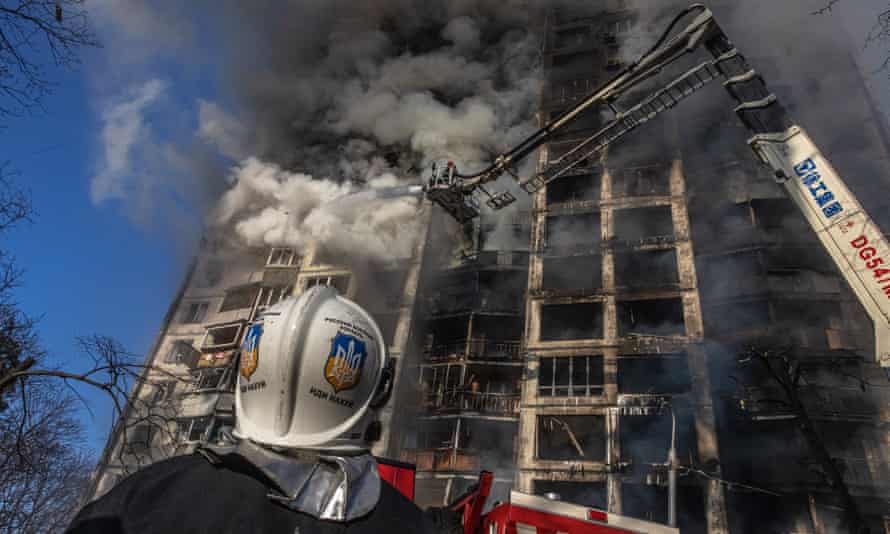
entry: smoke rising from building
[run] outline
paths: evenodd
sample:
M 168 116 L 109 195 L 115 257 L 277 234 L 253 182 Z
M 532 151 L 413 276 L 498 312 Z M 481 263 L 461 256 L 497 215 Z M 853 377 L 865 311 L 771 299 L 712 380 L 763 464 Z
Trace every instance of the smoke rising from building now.
M 213 68 L 223 88 L 215 98 L 196 97 L 193 126 L 188 133 L 171 109 L 151 109 L 154 100 L 131 98 L 128 124 L 140 126 L 138 139 L 104 139 L 105 155 L 93 182 L 94 202 L 120 199 L 127 211 L 154 209 L 163 213 L 162 189 L 194 189 L 191 199 L 221 198 L 221 203 L 194 202 L 206 213 L 209 230 L 233 224 L 245 244 L 305 245 L 307 236 L 329 242 L 334 249 L 347 249 L 351 240 L 341 232 L 357 229 L 321 216 L 338 211 L 336 205 L 313 211 L 306 203 L 331 201 L 333 192 L 353 192 L 379 179 L 401 183 L 418 183 L 432 159 L 445 157 L 460 162 L 463 168 L 479 167 L 530 130 L 537 98 L 540 39 L 527 2 L 438 2 L 429 4 L 397 0 L 356 3 L 304 1 L 222 2 L 210 6 L 183 6 L 173 2 L 136 2 L 132 14 L 107 4 L 97 5 L 97 16 L 113 22 L 112 41 L 133 46 L 109 49 L 107 62 L 125 72 L 132 64 L 152 65 L 147 52 L 125 52 L 136 45 L 185 65 L 207 63 L 206 57 L 196 56 L 204 43 L 214 50 Z M 409 199 L 361 203 L 359 196 L 341 208 L 359 211 L 355 214 L 338 213 L 333 219 L 363 220 L 363 214 L 375 212 L 375 228 L 402 224 Z M 405 251 L 416 234 L 409 227 L 402 237 L 393 235 L 367 247 L 351 247 L 354 254 L 384 255 L 389 247 Z M 141 163 L 151 156 L 141 145 L 166 136 L 176 138 L 150 168 L 158 183 L 150 189 Z M 173 92 L 174 85 L 160 77 L 149 84 L 137 79 L 123 84 L 137 91 L 158 86 Z M 261 166 L 265 193 L 255 190 Z M 168 115 L 167 120 L 145 120 L 148 113 Z M 113 117 L 105 117 L 105 130 L 118 126 Z M 119 156 L 124 140 L 129 143 L 123 161 Z M 299 207 L 290 210 L 282 201 L 296 201 Z M 272 181 L 278 181 L 279 193 L 269 192 Z M 299 182 L 307 196 L 296 199 Z M 155 28 L 164 40 L 150 40 Z M 315 179 L 323 184 L 305 185 Z

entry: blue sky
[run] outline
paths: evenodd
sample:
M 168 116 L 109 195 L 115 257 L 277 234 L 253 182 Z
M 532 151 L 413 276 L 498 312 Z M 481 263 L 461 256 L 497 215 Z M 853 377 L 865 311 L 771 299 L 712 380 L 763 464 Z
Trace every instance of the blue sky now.
M 54 95 L 45 101 L 45 113 L 14 120 L 1 135 L 4 157 L 10 157 L 19 174 L 18 183 L 31 192 L 36 213 L 33 223 L 22 224 L 10 233 L 5 246 L 12 250 L 18 263 L 26 269 L 25 284 L 17 293 L 24 311 L 40 318 L 40 335 L 54 362 L 77 368 L 79 357 L 74 348 L 74 337 L 97 333 L 114 336 L 132 351 L 142 353 L 147 350 L 183 274 L 187 259 L 181 244 L 173 241 L 168 234 L 131 224 L 121 213 L 120 206 L 112 203 L 97 206 L 90 200 L 89 187 L 97 149 L 95 133 L 100 126 L 90 106 L 83 73 L 71 73 L 57 78 L 59 86 Z M 86 417 L 90 431 L 89 446 L 100 446 L 108 424 L 108 402 L 86 389 L 97 418 Z
M 4 237 L 3 248 L 9 249 L 25 272 L 24 283 L 16 295 L 24 311 L 38 319 L 41 342 L 50 355 L 48 363 L 74 370 L 88 368 L 89 364 L 75 348 L 75 338 L 95 333 L 115 337 L 130 351 L 142 355 L 149 349 L 186 269 L 200 231 L 201 216 L 186 199 L 177 198 L 179 209 L 173 212 L 152 206 L 132 206 L 132 199 L 109 198 L 97 203 L 90 184 L 108 163 L 102 138 L 104 113 L 120 96 L 103 80 L 102 71 L 118 63 L 106 46 L 118 40 L 100 25 L 109 19 L 97 17 L 97 30 L 107 48 L 85 51 L 82 65 L 75 71 L 49 70 L 57 88 L 43 103 L 43 110 L 8 121 L 6 130 L 0 130 L 0 161 L 10 160 L 16 173 L 15 182 L 31 194 L 35 211 L 33 222 L 21 224 Z M 183 75 L 173 63 L 134 62 L 114 76 L 126 87 L 137 87 L 152 79 L 179 78 L 175 91 L 167 91 L 156 105 L 164 112 L 146 112 L 143 118 L 155 136 L 171 140 L 184 124 L 168 124 L 172 116 L 178 121 L 198 123 L 192 109 L 195 98 L 213 96 L 212 83 L 201 81 L 197 74 Z M 100 451 L 111 422 L 111 406 L 106 397 L 90 388 L 81 388 L 94 414 L 82 409 L 89 447 Z M 183 116 L 168 112 L 178 106 L 190 111 Z M 133 167 L 123 171 L 132 174 Z
M 40 318 L 40 334 L 53 362 L 75 369 L 86 364 L 74 348 L 74 338 L 95 333 L 113 336 L 135 353 L 147 352 L 188 264 L 201 226 L 201 199 L 196 197 L 187 168 L 178 165 L 201 132 L 201 109 L 213 117 L 206 124 L 225 124 L 225 115 L 200 102 L 226 102 L 226 91 L 217 84 L 218 51 L 190 24 L 170 29 L 163 18 L 153 18 L 149 7 L 130 10 L 111 0 L 86 3 L 96 7 L 94 22 L 106 48 L 86 51 L 80 70 L 52 73 L 58 88 L 45 100 L 43 112 L 12 120 L 0 134 L 0 161 L 10 158 L 19 174 L 18 183 L 32 193 L 36 215 L 32 224 L 23 224 L 4 237 L 3 244 L 26 270 L 25 283 L 17 295 L 25 311 Z M 110 423 L 110 405 L 101 395 L 85 390 L 96 416 L 83 411 L 90 447 L 100 450 Z M 836 14 L 852 34 L 860 34 L 886 2 L 879 0 L 840 3 Z M 890 108 L 890 84 L 885 73 L 878 73 L 870 81 L 885 109 Z M 876 66 L 885 51 L 874 46 L 863 53 L 862 64 Z M 105 176 L 109 185 L 97 191 L 94 177 Z M 213 138 L 219 152 L 227 153 L 225 139 Z M 184 52 L 191 60 L 176 57 Z

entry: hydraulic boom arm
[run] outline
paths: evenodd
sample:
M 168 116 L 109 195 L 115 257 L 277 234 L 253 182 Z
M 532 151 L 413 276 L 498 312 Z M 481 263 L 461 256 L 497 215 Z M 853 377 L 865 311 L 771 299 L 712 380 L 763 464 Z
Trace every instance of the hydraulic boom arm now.
M 511 174 L 527 192 L 533 192 L 566 173 L 583 161 L 598 154 L 613 142 L 689 96 L 718 77 L 737 104 L 734 111 L 752 134 L 749 143 L 762 162 L 772 168 L 775 177 L 804 215 L 873 321 L 875 329 L 875 358 L 884 368 L 890 368 L 890 248 L 884 235 L 804 131 L 791 119 L 761 78 L 736 49 L 705 7 L 696 3 L 678 14 L 652 49 L 605 84 L 512 149 L 498 156 L 490 166 L 472 175 L 461 175 L 452 162 L 437 162 L 424 190 L 429 199 L 439 204 L 459 221 L 464 222 L 478 215 L 477 194 L 485 194 L 490 207 L 498 209 L 516 200 L 509 192 L 491 194 L 482 186 L 507 173 Z M 514 171 L 516 164 L 550 139 L 584 112 L 595 107 L 610 109 L 615 114 L 609 122 L 530 178 L 522 180 Z M 623 111 L 615 108 L 618 99 L 683 56 L 702 48 L 708 51 L 712 59 L 701 63 Z M 671 37 L 671 32 L 680 21 L 693 14 L 697 15 L 686 27 Z

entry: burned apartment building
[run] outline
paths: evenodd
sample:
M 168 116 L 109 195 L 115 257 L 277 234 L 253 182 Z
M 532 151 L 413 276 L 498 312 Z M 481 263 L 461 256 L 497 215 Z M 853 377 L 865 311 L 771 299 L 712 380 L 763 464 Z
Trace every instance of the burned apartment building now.
M 529 262 L 528 242 L 530 219 L 529 211 L 520 209 L 498 214 L 483 212 L 479 220 L 465 227 L 459 240 L 446 235 L 450 223 L 443 212 L 434 216 L 426 251 L 416 319 L 417 336 L 415 346 L 418 352 L 407 374 L 418 389 L 414 394 L 420 406 L 412 415 L 411 430 L 405 433 L 399 453 L 400 459 L 416 464 L 418 501 L 422 505 L 442 505 L 462 494 L 477 480 L 480 470 L 485 469 L 495 473 L 492 500 L 505 500 L 514 481 L 514 464 L 517 451 L 521 393 L 525 358 L 523 338 L 526 288 Z
M 483 214 L 461 229 L 442 211 L 427 204 L 419 211 L 425 228 L 411 256 L 386 264 L 342 262 L 320 250 L 265 249 L 232 264 L 210 247 L 202 251 L 150 355 L 151 362 L 183 379 L 163 377 L 137 385 L 133 398 L 177 405 L 156 416 L 133 402 L 129 417 L 118 424 L 97 470 L 92 494 L 101 494 L 132 466 L 186 450 L 232 423 L 233 358 L 245 325 L 265 306 L 317 284 L 332 285 L 367 308 L 379 323 L 399 366 L 397 389 L 384 415 L 385 433 L 373 452 L 417 465 L 417 502 L 442 506 L 468 489 L 482 468 L 495 472 L 494 500 L 505 498 L 510 488 L 531 493 L 557 493 L 562 499 L 634 517 L 667 522 L 666 464 L 674 419 L 679 470 L 678 517 L 682 533 L 835 532 L 842 512 L 839 500 L 797 426 L 801 414 L 785 407 L 770 375 L 738 358 L 749 346 L 783 352 L 800 365 L 799 397 L 873 533 L 885 531 L 890 511 L 888 380 L 870 358 L 872 330 L 867 317 L 795 206 L 756 161 L 723 87 L 707 89 L 533 195 L 528 206 Z M 888 138 L 846 47 L 835 49 L 830 76 L 786 66 L 770 42 L 743 52 L 810 133 L 884 230 L 890 229 Z M 586 5 L 564 2 L 546 12 L 542 29 L 544 72 L 538 120 L 545 123 L 618 72 L 647 34 L 634 2 L 614 0 Z M 538 166 L 546 166 L 603 123 L 603 116 L 589 112 L 538 153 Z M 732 37 L 741 2 L 713 2 L 711 6 Z M 843 90 L 843 120 L 827 112 Z
M 841 515 L 839 499 L 798 427 L 801 416 L 809 417 L 871 530 L 884 533 L 890 490 L 887 420 L 888 380 L 871 358 L 872 326 L 798 209 L 757 162 L 746 142 L 748 133 L 735 116 L 723 88 L 717 84 L 611 146 L 599 161 L 587 161 L 572 175 L 553 181 L 534 195 L 524 336 L 525 368 L 521 396 L 515 482 L 520 491 L 558 493 L 563 499 L 663 522 L 668 514 L 664 467 L 671 438 L 671 419 L 676 417 L 678 461 L 682 467 L 677 499 L 682 532 L 835 532 Z M 833 72 L 783 63 L 770 37 L 750 52 L 750 60 L 811 133 L 885 230 L 890 229 L 886 190 L 890 185 L 886 132 L 846 45 L 823 57 Z M 623 68 L 643 21 L 627 1 L 580 10 L 564 8 L 549 12 L 545 49 L 546 77 L 541 98 L 541 122 L 556 116 Z M 782 352 L 800 365 L 797 393 L 805 408 L 805 416 L 782 405 L 779 387 L 763 370 L 738 358 L 749 347 Z M 539 165 L 547 166 L 604 122 L 590 112 L 541 152 Z M 713 2 L 711 7 L 730 35 L 743 18 L 743 3 Z M 837 112 L 827 104 L 844 99 Z

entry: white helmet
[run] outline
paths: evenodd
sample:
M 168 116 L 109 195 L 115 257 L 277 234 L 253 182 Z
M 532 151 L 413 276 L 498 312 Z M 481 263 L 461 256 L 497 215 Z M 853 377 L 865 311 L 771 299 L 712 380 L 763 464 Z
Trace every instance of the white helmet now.
M 269 308 L 249 328 L 242 345 L 235 397 L 236 420 L 235 435 L 258 443 L 276 447 L 346 451 L 367 450 L 381 429 L 373 413 L 387 401 L 392 385 L 392 364 L 379 328 L 369 314 L 355 303 L 338 295 L 332 287 L 319 286 L 309 289 L 297 298 L 289 298 Z

